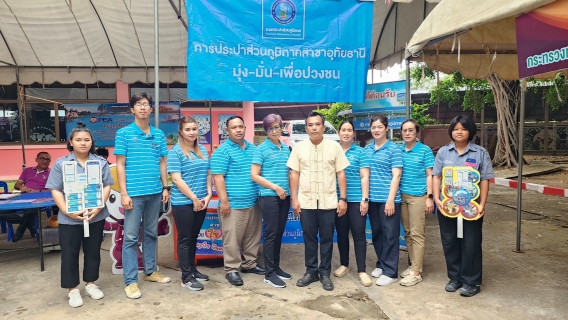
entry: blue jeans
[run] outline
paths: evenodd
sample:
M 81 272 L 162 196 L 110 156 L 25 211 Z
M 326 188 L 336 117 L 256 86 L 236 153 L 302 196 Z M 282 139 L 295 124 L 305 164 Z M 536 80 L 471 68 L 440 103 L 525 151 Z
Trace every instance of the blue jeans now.
M 155 270 L 157 234 L 157 228 L 162 196 L 162 192 L 157 194 L 131 197 L 133 208 L 130 210 L 125 210 L 123 247 L 122 251 L 123 263 L 124 281 L 127 286 L 138 281 L 138 239 L 141 226 L 142 228 L 142 251 L 144 270 L 144 274 L 152 274 Z

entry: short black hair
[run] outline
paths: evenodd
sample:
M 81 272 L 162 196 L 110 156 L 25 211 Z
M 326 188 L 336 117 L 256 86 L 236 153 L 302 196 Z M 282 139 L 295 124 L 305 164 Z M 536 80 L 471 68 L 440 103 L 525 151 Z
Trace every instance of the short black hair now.
M 305 121 L 306 125 L 307 123 L 307 119 L 311 117 L 319 116 L 321 118 L 322 124 L 325 124 L 325 117 L 321 114 L 315 111 L 310 112 L 306 118 Z
M 151 107 L 153 101 L 152 97 L 147 94 L 148 93 L 143 92 L 131 96 L 130 101 L 130 107 L 133 108 L 135 104 L 139 101 L 143 99 L 147 99 Z
M 448 133 L 453 142 L 454 140 L 452 136 L 452 133 L 456 125 L 459 123 L 469 132 L 469 135 L 468 140 L 471 141 L 477 133 L 477 126 L 473 119 L 470 117 L 466 115 L 458 115 L 451 120 L 448 129 Z
M 244 125 L 244 121 L 243 118 L 237 115 L 234 115 L 230 117 L 226 120 L 225 126 L 226 124 L 226 127 L 229 127 L 229 122 L 232 120 L 236 119 L 240 119 L 243 123 Z
M 371 127 L 373 123 L 377 121 L 380 121 L 384 126 L 388 128 L 388 119 L 385 115 L 379 114 L 381 115 L 376 115 L 372 116 L 370 121 L 370 125 Z
M 109 152 L 107 148 L 101 147 L 100 147 L 96 149 L 96 154 L 103 157 L 107 157 L 109 156 Z
M 50 154 L 46 151 L 42 151 L 38 153 L 36 157 L 36 159 L 40 157 L 41 154 L 46 154 L 50 156 Z
M 412 119 L 409 119 L 405 120 L 405 121 L 401 123 L 401 130 L 403 126 L 403 125 L 407 123 L 412 123 L 415 127 L 415 129 L 417 133 L 420 132 L 420 126 L 417 121 L 416 121 Z

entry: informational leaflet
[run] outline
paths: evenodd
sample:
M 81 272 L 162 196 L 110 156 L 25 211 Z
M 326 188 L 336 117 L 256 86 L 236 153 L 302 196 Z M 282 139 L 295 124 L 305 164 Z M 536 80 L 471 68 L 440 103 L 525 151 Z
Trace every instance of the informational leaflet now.
M 101 168 L 101 163 L 97 160 L 87 160 L 85 173 L 78 173 L 77 168 L 78 163 L 75 161 L 66 161 L 62 162 L 63 170 L 64 191 L 66 203 L 66 208 L 68 213 L 78 213 L 90 209 L 100 208 L 104 207 L 103 196 L 103 190 Z M 88 237 L 88 221 L 85 220 L 85 237 Z

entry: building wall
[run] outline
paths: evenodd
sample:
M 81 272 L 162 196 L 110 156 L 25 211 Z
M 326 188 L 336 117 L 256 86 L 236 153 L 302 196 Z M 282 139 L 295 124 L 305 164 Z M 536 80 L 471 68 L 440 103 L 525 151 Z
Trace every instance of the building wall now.
M 218 116 L 221 114 L 235 114 L 244 118 L 247 129 L 246 139 L 252 143 L 254 135 L 254 103 L 250 102 L 244 102 L 242 108 L 237 108 L 233 107 L 229 108 L 218 107 L 212 106 L 212 112 L 213 118 L 211 124 L 211 134 L 212 144 L 205 144 L 206 148 L 211 151 L 212 147 L 219 144 Z M 6 144 L 0 146 L 0 180 L 14 180 L 18 178 L 22 170 L 23 158 L 22 148 L 21 144 Z M 51 155 L 53 164 L 55 160 L 69 153 L 64 143 L 59 144 L 25 144 L 25 157 L 27 167 L 32 167 L 36 165 L 35 159 L 38 152 L 45 151 Z M 121 82 L 116 82 L 116 102 L 129 102 L 130 91 L 129 85 Z M 209 114 L 209 108 L 182 108 L 180 112 L 184 115 L 203 114 Z M 109 162 L 115 163 L 116 159 L 113 152 L 114 148 L 109 146 Z

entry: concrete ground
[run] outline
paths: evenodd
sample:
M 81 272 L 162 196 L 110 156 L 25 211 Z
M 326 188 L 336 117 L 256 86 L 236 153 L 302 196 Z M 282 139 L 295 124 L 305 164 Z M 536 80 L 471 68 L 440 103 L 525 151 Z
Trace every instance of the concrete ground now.
M 318 282 L 306 288 L 295 287 L 295 281 L 304 274 L 303 245 L 284 245 L 282 252 L 282 267 L 294 276 L 285 289 L 275 289 L 263 283 L 262 276 L 243 274 L 245 285 L 237 288 L 229 285 L 225 279 L 221 260 L 206 261 L 198 269 L 212 277 L 203 291 L 193 292 L 180 288 L 179 281 L 181 274 L 173 257 L 173 241 L 171 237 L 159 239 L 159 262 L 162 272 L 174 280 L 169 284 L 146 283 L 140 277 L 140 287 L 144 296 L 137 300 L 130 300 L 124 295 L 122 276 L 112 274 L 109 252 L 103 249 L 100 278 L 97 283 L 105 293 L 105 299 L 96 301 L 84 296 L 84 307 L 74 309 L 67 305 L 66 291 L 59 286 L 60 252 L 46 253 L 46 270 L 40 273 L 37 243 L 27 235 L 18 243 L 7 243 L 5 234 L 0 234 L 0 317 L 8 319 L 61 319 L 68 316 L 77 319 L 128 319 L 132 318 L 177 319 L 387 319 L 562 319 L 568 318 L 568 287 L 564 277 L 568 272 L 568 199 L 524 190 L 521 237 L 521 246 L 525 253 L 514 253 L 516 238 L 516 189 L 492 185 L 484 225 L 484 279 L 481 293 L 471 298 L 463 298 L 457 293 L 446 293 L 443 288 L 448 281 L 436 217 L 428 216 L 426 229 L 427 243 L 423 282 L 413 287 L 401 287 L 398 282 L 386 287 L 360 287 L 354 269 L 343 279 L 332 278 L 336 288 L 333 292 L 324 291 Z M 371 246 L 367 249 L 367 273 L 374 269 L 375 255 Z M 400 254 L 400 273 L 407 267 L 405 251 Z M 332 267 L 339 267 L 337 249 L 335 249 Z M 109 247 L 106 239 L 103 248 Z M 352 256 L 351 267 L 355 264 Z

